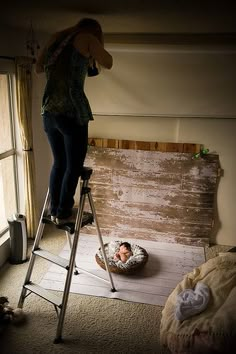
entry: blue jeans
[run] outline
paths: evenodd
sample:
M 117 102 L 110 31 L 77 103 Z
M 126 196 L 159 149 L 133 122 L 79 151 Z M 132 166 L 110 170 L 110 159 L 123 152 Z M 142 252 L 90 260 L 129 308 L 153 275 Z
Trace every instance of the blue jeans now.
M 59 218 L 66 218 L 71 216 L 74 203 L 74 197 L 79 178 L 82 170 L 87 150 L 88 138 L 88 124 L 84 126 L 80 126 L 73 118 L 62 115 L 57 115 L 46 113 L 43 116 L 44 129 L 47 135 L 54 159 L 54 162 L 51 170 L 49 184 L 49 190 L 51 202 L 51 215 L 57 216 Z

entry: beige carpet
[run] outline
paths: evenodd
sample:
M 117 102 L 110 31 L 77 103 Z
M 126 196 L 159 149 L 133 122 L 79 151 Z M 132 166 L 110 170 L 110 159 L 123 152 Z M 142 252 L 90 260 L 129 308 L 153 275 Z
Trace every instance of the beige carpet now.
M 159 330 L 162 306 L 150 305 L 100 297 L 75 294 L 70 294 L 68 303 L 63 332 L 64 344 L 53 344 L 56 332 L 57 318 L 53 306 L 37 296 L 31 295 L 25 300 L 24 310 L 28 320 L 20 326 L 8 325 L 0 335 L 0 354 L 21 354 L 46 353 L 61 354 L 68 353 L 91 354 L 95 353 L 104 354 L 116 353 L 123 354 L 129 353 L 142 354 L 170 353 L 159 345 Z M 8 296 L 10 303 L 13 307 L 17 306 L 28 263 L 18 265 L 6 264 L 0 271 L 0 294 Z M 63 249 L 65 242 L 64 232 L 59 231 L 53 232 L 49 229 L 42 241 L 42 246 L 57 253 Z M 36 261 L 34 281 L 40 282 L 49 267 L 48 263 L 43 260 Z M 220 250 L 226 250 L 231 247 L 216 247 L 207 250 L 207 256 L 211 258 Z

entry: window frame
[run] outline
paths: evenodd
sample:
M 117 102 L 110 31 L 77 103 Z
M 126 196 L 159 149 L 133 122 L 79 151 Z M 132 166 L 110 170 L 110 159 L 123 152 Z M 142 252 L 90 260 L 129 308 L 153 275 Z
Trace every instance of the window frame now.
M 19 210 L 19 189 L 18 166 L 17 158 L 16 139 L 16 133 L 15 129 L 16 119 L 14 99 L 13 81 L 15 76 L 14 73 L 8 72 L 9 71 L 0 70 L 0 75 L 6 75 L 7 77 L 8 88 L 9 106 L 10 119 L 11 141 L 12 145 L 11 149 L 8 150 L 2 153 L 0 153 L 0 161 L 1 161 L 11 156 L 13 157 L 13 178 L 15 189 L 16 211 L 18 214 Z M 0 238 L 6 234 L 9 230 L 9 226 L 7 226 L 1 230 L 0 231 Z

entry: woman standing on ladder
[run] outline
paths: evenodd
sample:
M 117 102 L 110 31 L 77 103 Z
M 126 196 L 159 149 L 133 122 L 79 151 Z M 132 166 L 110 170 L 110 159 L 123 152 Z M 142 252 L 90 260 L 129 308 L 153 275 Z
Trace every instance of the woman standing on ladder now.
M 82 170 L 87 150 L 88 138 L 88 126 L 89 120 L 93 120 L 91 109 L 87 98 L 84 92 L 84 84 L 86 75 L 89 74 L 92 76 L 98 74 L 95 62 L 107 69 L 111 69 L 113 62 L 112 56 L 104 49 L 103 40 L 103 33 L 100 25 L 96 20 L 88 18 L 84 18 L 74 26 L 59 32 L 53 35 L 46 46 L 42 50 L 36 62 L 36 73 L 46 72 L 46 83 L 42 103 L 42 112 L 44 128 L 47 135 L 54 159 L 50 175 L 49 190 L 51 202 L 50 209 L 52 221 L 59 225 L 64 224 L 73 220 L 72 209 L 74 205 L 74 197 L 79 178 Z

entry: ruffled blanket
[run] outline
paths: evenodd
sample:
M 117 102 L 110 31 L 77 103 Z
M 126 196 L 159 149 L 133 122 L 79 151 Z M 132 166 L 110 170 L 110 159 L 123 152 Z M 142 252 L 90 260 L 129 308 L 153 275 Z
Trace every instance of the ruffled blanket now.
M 168 298 L 162 313 L 160 332 L 161 342 L 163 346 L 168 346 L 172 353 L 214 353 L 236 353 L 236 253 L 229 252 L 211 259 L 185 276 Z M 194 315 L 180 322 L 176 317 L 177 296 L 186 289 L 194 289 L 199 282 L 203 283 L 208 287 L 210 292 L 209 301 L 206 308 L 200 313 Z

